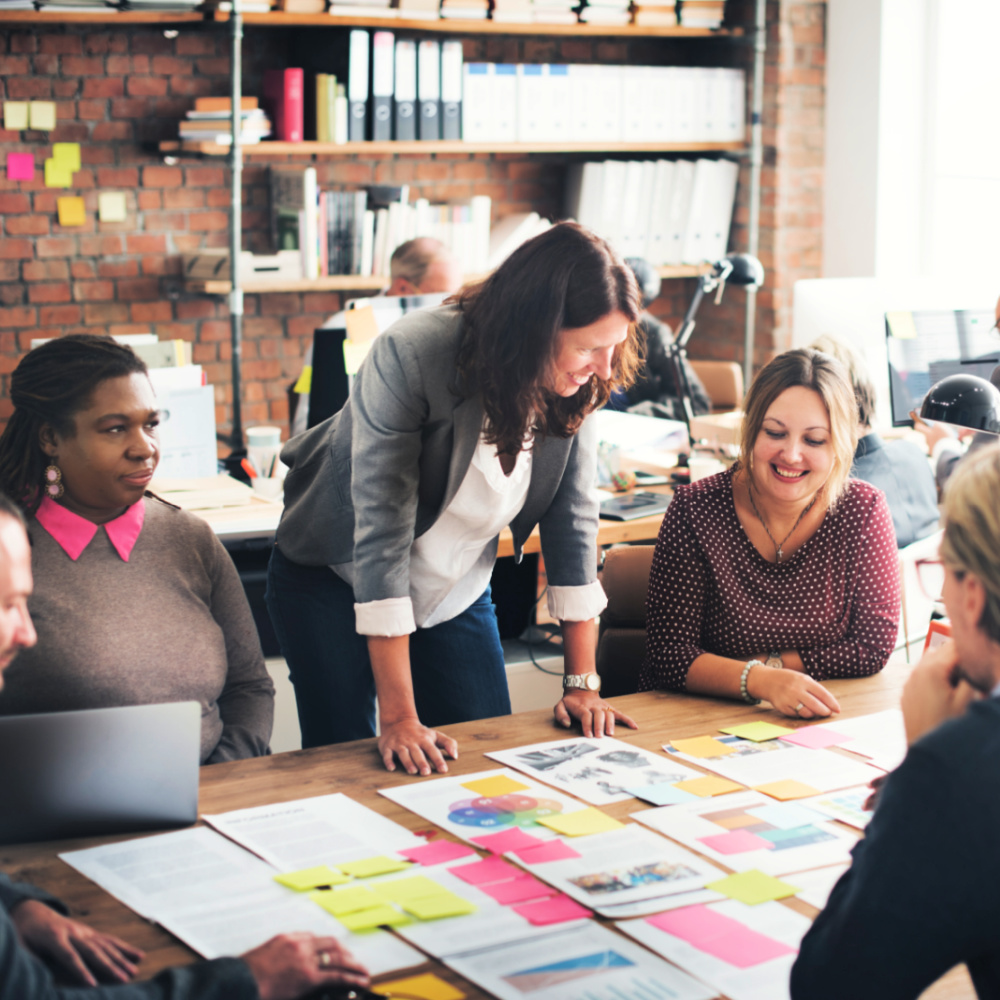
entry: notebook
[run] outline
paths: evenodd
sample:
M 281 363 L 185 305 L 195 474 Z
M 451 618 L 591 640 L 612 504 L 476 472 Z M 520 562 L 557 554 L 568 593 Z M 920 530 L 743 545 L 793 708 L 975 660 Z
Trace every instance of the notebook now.
M 665 513 L 671 499 L 671 494 L 646 492 L 631 492 L 605 499 L 600 505 L 600 518 L 612 520 L 625 521 Z
M 197 819 L 202 707 L 196 701 L 187 702 L 0 717 L 0 843 L 13 843 L 166 828 L 191 824 Z

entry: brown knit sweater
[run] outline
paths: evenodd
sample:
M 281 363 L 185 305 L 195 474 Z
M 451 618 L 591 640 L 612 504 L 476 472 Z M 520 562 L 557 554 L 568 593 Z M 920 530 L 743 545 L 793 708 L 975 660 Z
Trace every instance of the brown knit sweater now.
M 128 562 L 123 561 L 101 527 L 75 563 L 37 521 L 30 526 L 35 591 L 28 605 L 38 633 L 38 645 L 21 653 L 4 675 L 0 714 L 20 714 L 189 700 L 202 703 L 201 762 L 210 763 L 267 754 L 272 725 L 274 688 L 266 671 L 257 632 L 238 574 L 227 552 L 204 520 L 147 498 L 145 520 Z

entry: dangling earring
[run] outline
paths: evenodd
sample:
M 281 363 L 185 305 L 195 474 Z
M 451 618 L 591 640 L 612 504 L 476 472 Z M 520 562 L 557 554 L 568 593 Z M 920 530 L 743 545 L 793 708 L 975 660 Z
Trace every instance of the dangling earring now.
M 52 462 L 46 468 L 44 472 L 44 491 L 47 496 L 54 500 L 60 499 L 64 493 L 64 487 L 62 483 L 62 473 L 60 468 Z

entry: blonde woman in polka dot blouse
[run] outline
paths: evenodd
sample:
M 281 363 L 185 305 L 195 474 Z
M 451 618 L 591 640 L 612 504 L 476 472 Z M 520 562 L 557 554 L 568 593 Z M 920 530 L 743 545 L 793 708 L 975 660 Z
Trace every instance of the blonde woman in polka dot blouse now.
M 658 536 L 647 597 L 647 656 L 640 673 L 639 690 L 661 689 L 767 702 L 784 715 L 807 719 L 839 711 L 838 702 L 820 681 L 874 674 L 883 668 L 896 642 L 900 604 L 897 549 L 891 517 L 882 492 L 868 484 L 848 478 L 856 443 L 857 409 L 847 370 L 831 357 L 812 350 L 793 350 L 780 355 L 759 372 L 746 398 L 740 460 L 731 470 L 677 490 Z

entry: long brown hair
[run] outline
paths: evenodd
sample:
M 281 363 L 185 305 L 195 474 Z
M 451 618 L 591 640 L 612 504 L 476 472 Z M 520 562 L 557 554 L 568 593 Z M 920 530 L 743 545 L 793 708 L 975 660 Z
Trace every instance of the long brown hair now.
M 502 453 L 517 454 L 528 434 L 551 434 L 562 438 L 573 435 L 588 414 L 606 403 L 614 388 L 631 386 L 642 359 L 635 326 L 640 312 L 640 295 L 634 275 L 606 241 L 575 223 L 560 223 L 518 247 L 485 281 L 462 289 L 454 298 L 463 315 L 463 333 L 458 362 L 460 390 L 467 396 L 481 392 L 486 416 L 486 440 Z M 614 351 L 612 378 L 605 381 L 595 376 L 574 395 L 562 398 L 548 388 L 561 330 L 584 327 L 617 310 L 631 322 L 627 339 Z

